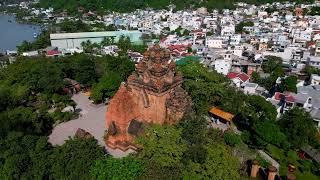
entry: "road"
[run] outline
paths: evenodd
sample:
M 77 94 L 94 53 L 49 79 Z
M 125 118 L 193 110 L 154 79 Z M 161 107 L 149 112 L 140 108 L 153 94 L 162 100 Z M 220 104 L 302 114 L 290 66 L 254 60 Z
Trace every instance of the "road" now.
M 124 152 L 117 150 L 113 150 L 106 147 L 104 139 L 104 133 L 106 129 L 105 121 L 105 117 L 107 106 L 103 104 L 97 105 L 92 104 L 84 93 L 79 93 L 74 95 L 73 95 L 72 99 L 77 103 L 76 109 L 80 109 L 80 115 L 78 119 L 72 120 L 67 122 L 61 123 L 54 127 L 53 131 L 49 136 L 49 142 L 53 145 L 60 145 L 64 144 L 65 140 L 68 140 L 69 138 L 74 136 L 78 128 L 84 129 L 91 134 L 98 140 L 98 144 L 106 148 L 109 153 L 115 157 L 122 157 L 132 152 L 133 151 Z

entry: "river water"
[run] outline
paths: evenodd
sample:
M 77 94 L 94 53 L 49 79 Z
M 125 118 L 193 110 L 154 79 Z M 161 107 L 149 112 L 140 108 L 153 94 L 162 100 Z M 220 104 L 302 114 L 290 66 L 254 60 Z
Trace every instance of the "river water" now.
M 24 24 L 20 24 L 16 22 L 14 16 L 5 14 L 0 14 L 0 52 L 4 52 L 7 50 L 17 50 L 16 46 L 20 45 L 21 42 L 25 40 L 29 41 L 33 41 L 34 39 L 34 33 L 40 34 L 39 33 L 41 32 L 41 28 L 40 26 Z

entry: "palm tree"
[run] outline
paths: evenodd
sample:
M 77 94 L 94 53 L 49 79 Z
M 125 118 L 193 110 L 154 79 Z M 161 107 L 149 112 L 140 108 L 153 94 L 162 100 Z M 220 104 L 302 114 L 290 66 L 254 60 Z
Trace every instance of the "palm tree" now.
M 84 51 L 87 52 L 92 52 L 93 47 L 91 41 L 90 40 L 86 40 L 88 41 L 81 42 L 81 45 Z
M 114 44 L 115 42 L 115 36 L 111 36 L 111 44 Z
M 101 46 L 101 47 L 110 45 L 111 44 L 111 40 L 110 37 L 104 37 L 100 44 Z

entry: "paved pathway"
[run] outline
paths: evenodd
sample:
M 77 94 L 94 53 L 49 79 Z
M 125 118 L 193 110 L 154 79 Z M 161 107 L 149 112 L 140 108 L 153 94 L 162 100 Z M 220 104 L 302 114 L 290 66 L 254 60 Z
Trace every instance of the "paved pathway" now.
M 275 166 L 279 171 L 280 164 L 266 153 L 264 151 L 260 150 L 258 150 L 258 153 L 266 160 L 272 164 L 272 166 Z
M 110 154 L 116 157 L 122 157 L 132 152 L 122 152 L 118 150 L 113 150 L 106 147 L 103 136 L 106 129 L 105 120 L 105 115 L 107 107 L 103 104 L 97 105 L 92 104 L 84 93 L 80 93 L 73 96 L 72 98 L 77 104 L 76 110 L 77 109 L 81 110 L 79 118 L 77 119 L 62 123 L 55 126 L 52 132 L 49 136 L 49 142 L 53 145 L 61 145 L 70 137 L 74 136 L 78 128 L 84 129 L 91 134 L 98 140 L 98 144 L 105 147 Z

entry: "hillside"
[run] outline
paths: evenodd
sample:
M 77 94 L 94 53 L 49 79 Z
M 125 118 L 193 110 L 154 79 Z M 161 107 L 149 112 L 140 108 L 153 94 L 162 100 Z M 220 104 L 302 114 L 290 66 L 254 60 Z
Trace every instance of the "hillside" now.
M 101 12 L 108 11 L 106 10 L 121 12 L 128 12 L 149 7 L 151 8 L 160 9 L 166 8 L 170 3 L 170 2 L 174 4 L 178 10 L 188 8 L 206 7 L 210 10 L 214 9 L 233 8 L 234 4 L 238 0 L 200 0 L 202 1 L 194 0 L 160 0 L 156 1 L 152 0 L 134 0 L 136 1 L 128 0 L 68 0 L 40 0 L 40 6 L 45 7 L 52 7 L 59 11 L 66 10 L 71 13 L 77 12 L 78 7 L 82 7 L 86 10 L 96 11 Z M 282 2 L 285 0 L 243 0 L 243 2 L 258 4 L 277 1 Z M 311 2 L 314 0 L 294 0 L 294 2 L 302 3 L 303 2 Z

